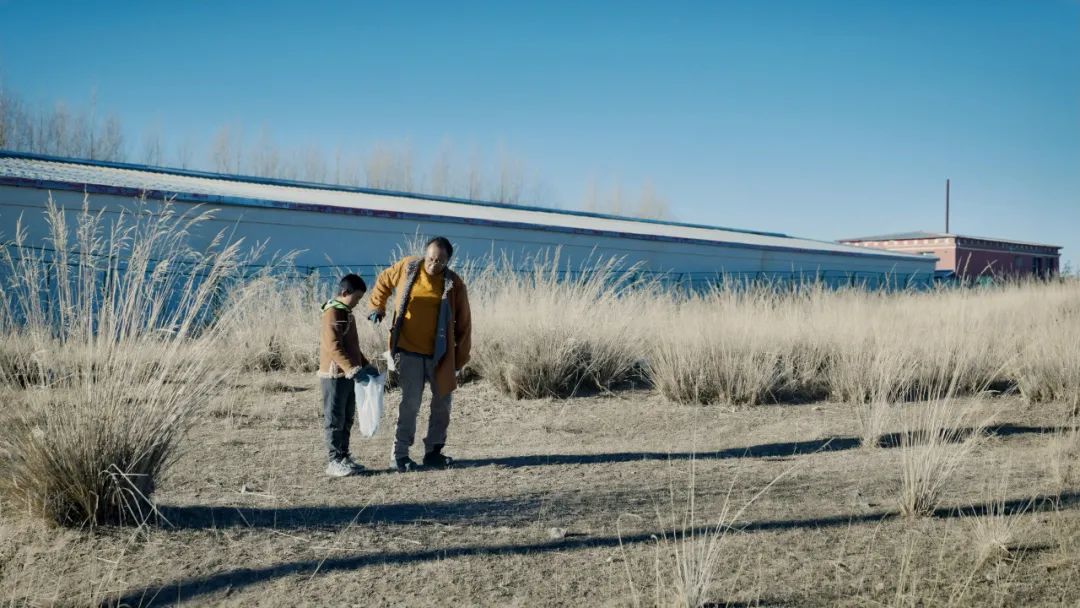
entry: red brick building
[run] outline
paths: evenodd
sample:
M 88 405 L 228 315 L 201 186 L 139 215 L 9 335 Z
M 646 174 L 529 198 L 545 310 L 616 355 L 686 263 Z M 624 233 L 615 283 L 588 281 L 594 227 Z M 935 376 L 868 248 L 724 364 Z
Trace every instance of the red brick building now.
M 939 273 L 954 273 L 957 278 L 971 280 L 981 277 L 1010 278 L 1033 276 L 1046 278 L 1057 274 L 1059 270 L 1061 247 L 1044 244 L 967 236 L 948 233 L 913 232 L 840 240 L 844 244 L 938 257 L 936 269 Z

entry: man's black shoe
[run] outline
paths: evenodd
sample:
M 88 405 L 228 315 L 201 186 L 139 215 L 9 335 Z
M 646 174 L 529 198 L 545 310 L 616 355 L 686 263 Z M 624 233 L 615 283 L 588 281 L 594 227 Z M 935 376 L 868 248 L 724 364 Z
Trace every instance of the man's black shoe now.
M 400 458 L 395 461 L 395 466 L 398 473 L 404 473 L 418 471 L 421 467 L 409 457 L 403 457 L 405 458 Z
M 423 461 L 424 466 L 443 469 L 451 468 L 454 459 L 441 453 L 443 445 L 436 445 L 431 452 L 429 452 L 424 456 Z

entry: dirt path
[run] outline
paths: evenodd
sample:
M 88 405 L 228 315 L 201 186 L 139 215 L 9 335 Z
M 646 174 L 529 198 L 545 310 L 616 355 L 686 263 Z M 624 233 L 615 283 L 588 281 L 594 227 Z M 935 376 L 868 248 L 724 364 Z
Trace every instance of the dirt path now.
M 95 533 L 49 530 L 6 512 L 0 538 L 3 588 L 8 600 L 83 604 L 119 598 L 123 604 L 322 605 L 627 605 L 639 594 L 644 605 L 655 601 L 657 559 L 664 569 L 672 547 L 656 539 L 684 525 L 701 533 L 769 488 L 739 514 L 725 539 L 711 596 L 722 605 L 876 605 L 893 603 L 900 585 L 903 598 L 920 598 L 929 605 L 1069 605 L 1080 596 L 1080 497 L 1056 485 L 1049 469 L 1050 433 L 1065 418 L 1057 408 L 1028 408 L 1002 398 L 986 406 L 1000 411 L 991 436 L 954 478 L 935 517 L 911 521 L 895 516 L 901 452 L 891 444 L 869 450 L 859 447 L 854 409 L 837 403 L 741 409 L 672 405 L 645 391 L 559 401 L 508 402 L 482 384 L 465 386 L 457 395 L 448 450 L 460 463 L 454 470 L 401 475 L 387 473 L 393 408 L 374 440 L 354 440 L 357 459 L 375 471 L 369 476 L 332 480 L 323 477 L 317 383 L 309 376 L 244 377 L 193 431 L 186 449 L 156 495 L 167 523 L 138 533 L 107 529 Z M 1009 556 L 978 565 L 970 513 L 989 501 L 1028 511 Z M 696 491 L 693 518 L 686 513 L 691 470 Z

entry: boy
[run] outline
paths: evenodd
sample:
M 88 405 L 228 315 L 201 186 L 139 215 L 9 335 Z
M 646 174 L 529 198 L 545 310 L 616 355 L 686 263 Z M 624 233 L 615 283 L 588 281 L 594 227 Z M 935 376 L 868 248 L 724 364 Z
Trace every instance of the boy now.
M 363 368 L 368 365 L 368 361 L 361 352 L 355 320 L 352 311 L 366 293 L 366 285 L 362 278 L 355 274 L 347 274 L 340 280 L 337 296 L 322 305 L 319 376 L 323 399 L 324 430 L 328 459 L 326 474 L 333 477 L 343 477 L 362 473 L 363 467 L 352 460 L 349 450 L 349 442 L 356 406 L 353 378 Z

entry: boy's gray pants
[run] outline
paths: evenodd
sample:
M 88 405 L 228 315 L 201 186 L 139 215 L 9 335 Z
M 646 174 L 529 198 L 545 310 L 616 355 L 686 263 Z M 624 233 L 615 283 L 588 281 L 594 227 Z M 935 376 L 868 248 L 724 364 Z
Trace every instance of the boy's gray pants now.
M 320 382 L 323 396 L 324 436 L 329 459 L 333 461 L 349 456 L 349 447 L 351 430 L 355 417 L 356 403 L 354 385 L 353 380 L 345 378 L 321 378 Z
M 452 398 L 452 392 L 437 398 L 434 385 L 435 365 L 433 358 L 403 351 L 399 351 L 396 357 L 396 362 L 401 390 L 401 402 L 399 406 L 396 427 L 396 436 L 392 454 L 393 461 L 408 456 L 410 447 L 414 441 L 418 414 L 421 406 L 424 385 L 430 386 L 432 394 L 427 434 L 424 440 L 426 454 L 436 446 L 445 444 L 450 417 Z

